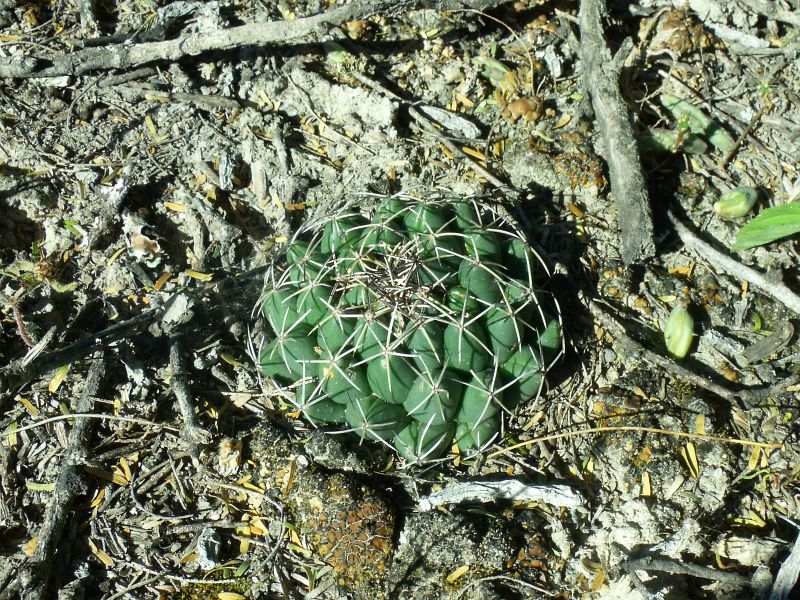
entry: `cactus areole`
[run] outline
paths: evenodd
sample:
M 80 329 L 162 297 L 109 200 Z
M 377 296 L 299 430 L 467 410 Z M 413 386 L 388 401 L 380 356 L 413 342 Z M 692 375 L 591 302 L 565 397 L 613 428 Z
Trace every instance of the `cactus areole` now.
M 269 268 L 259 310 L 263 334 L 257 357 L 260 373 L 275 385 L 291 391 L 295 407 L 311 424 L 346 431 L 393 448 L 410 463 L 424 463 L 441 458 L 457 443 L 461 453 L 471 454 L 486 448 L 499 437 L 505 416 L 541 393 L 546 371 L 560 357 L 563 347 L 561 318 L 556 301 L 540 288 L 549 278 L 547 267 L 514 225 L 487 204 L 475 199 L 418 199 L 391 197 L 381 199 L 369 213 L 349 206 L 324 219 L 304 224 Z

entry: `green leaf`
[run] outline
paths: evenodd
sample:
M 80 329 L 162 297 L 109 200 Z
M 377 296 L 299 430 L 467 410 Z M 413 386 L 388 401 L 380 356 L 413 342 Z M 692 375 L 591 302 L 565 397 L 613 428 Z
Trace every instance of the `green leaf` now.
M 737 251 L 769 243 L 778 239 L 800 232 L 800 202 L 795 202 L 765 209 L 741 228 L 737 235 L 736 241 L 732 246 L 733 251 Z

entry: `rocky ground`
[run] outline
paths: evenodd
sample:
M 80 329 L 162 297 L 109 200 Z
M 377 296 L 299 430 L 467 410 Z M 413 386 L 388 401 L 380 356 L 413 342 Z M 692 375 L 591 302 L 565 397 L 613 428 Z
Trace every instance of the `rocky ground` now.
M 606 18 L 599 0 L 295 2 L 131 0 L 24 2 L 0 1 L 0 357 L 0 598 L 537 598 L 790 598 L 800 569 L 798 553 L 798 352 L 793 332 L 800 309 L 796 238 L 731 251 L 740 226 L 762 210 L 800 200 L 800 63 L 797 59 L 800 13 L 790 0 L 608 3 Z M 477 458 L 453 453 L 435 466 L 409 468 L 391 450 L 313 428 L 292 411 L 291 398 L 260 378 L 250 355 L 265 267 L 302 223 L 351 203 L 398 193 L 420 197 L 436 193 L 502 201 L 554 270 L 547 287 L 562 305 L 566 355 L 549 375 L 547 392 L 520 407 L 495 445 Z M 669 357 L 661 330 L 674 307 L 685 306 L 695 322 L 691 346 L 685 358 Z M 742 217 L 722 218 L 713 203 L 740 185 L 755 189 L 756 205 Z

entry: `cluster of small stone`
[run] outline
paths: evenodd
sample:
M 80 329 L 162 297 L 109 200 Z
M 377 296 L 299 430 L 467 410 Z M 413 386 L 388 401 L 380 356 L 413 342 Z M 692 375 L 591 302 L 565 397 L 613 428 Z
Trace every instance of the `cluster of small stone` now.
M 462 452 L 481 451 L 502 431 L 502 416 L 540 393 L 547 369 L 562 352 L 561 319 L 556 302 L 539 288 L 549 275 L 543 263 L 520 233 L 494 209 L 471 199 L 412 199 L 392 197 L 383 199 L 369 214 L 349 207 L 301 229 L 268 272 L 261 308 L 267 336 L 258 357 L 261 374 L 293 390 L 296 407 L 313 424 L 337 425 L 392 447 L 409 462 L 425 462 L 442 457 L 456 441 Z
M 298 506 L 297 510 L 311 547 L 318 556 L 332 567 L 337 574 L 339 584 L 356 589 L 364 589 L 377 582 L 386 570 L 393 550 L 394 514 L 383 499 L 367 488 L 361 487 L 357 489 L 341 475 L 324 478 L 317 493 L 298 500 L 304 506 Z

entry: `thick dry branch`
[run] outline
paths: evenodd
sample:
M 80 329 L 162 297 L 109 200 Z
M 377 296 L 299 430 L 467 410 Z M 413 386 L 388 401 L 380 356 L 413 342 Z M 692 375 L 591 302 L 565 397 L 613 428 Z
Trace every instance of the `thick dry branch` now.
M 47 597 L 52 577 L 57 570 L 54 566 L 55 553 L 73 501 L 78 496 L 86 493 L 88 489 L 88 478 L 82 466 L 88 453 L 89 443 L 95 421 L 91 419 L 76 419 L 70 434 L 67 448 L 62 461 L 61 468 L 37 538 L 36 550 L 30 561 L 24 566 L 20 575 L 24 590 L 22 598 L 26 600 L 40 600 Z M 95 399 L 102 384 L 105 370 L 105 362 L 102 352 L 91 364 L 82 393 L 73 409 L 79 412 L 93 412 Z
M 498 3 L 498 0 L 465 0 L 461 2 L 450 0 L 429 1 L 417 0 L 364 0 L 336 7 L 322 13 L 289 21 L 258 22 L 211 32 L 200 32 L 169 40 L 145 43 L 123 43 L 100 47 L 87 48 L 61 56 L 51 57 L 21 57 L 0 58 L 0 77 L 48 77 L 70 75 L 81 75 L 94 70 L 127 69 L 158 61 L 175 62 L 188 56 L 194 56 L 211 51 L 223 51 L 238 48 L 291 42 L 316 34 L 324 33 L 331 27 L 353 20 L 378 15 L 385 16 L 420 7 L 444 10 L 463 7 L 482 8 Z
M 326 28 L 357 18 L 361 18 L 400 3 L 393 0 L 380 0 L 373 2 L 357 2 L 332 9 L 323 13 L 290 21 L 258 22 L 212 32 L 199 32 L 175 39 L 149 43 L 117 44 L 112 46 L 89 48 L 50 59 L 41 58 L 31 62 L 27 61 L 23 69 L 16 58 L 0 62 L 0 77 L 79 75 L 95 70 L 132 68 L 156 61 L 174 62 L 186 56 L 193 56 L 210 51 L 226 50 L 247 46 L 271 44 L 301 39 L 313 33 L 323 32 Z
M 201 428 L 195 410 L 194 404 L 188 382 L 183 355 L 182 345 L 180 337 L 174 337 L 170 343 L 170 356 L 171 386 L 176 398 L 176 403 L 184 421 L 181 435 L 189 445 L 191 455 L 199 460 L 199 446 L 207 442 L 210 437 L 208 433 Z
M 639 154 L 628 117 L 628 110 L 619 92 L 619 77 L 623 61 L 612 58 L 604 39 L 602 25 L 602 0 L 581 0 L 580 11 L 581 53 L 584 86 L 591 98 L 602 139 L 601 153 L 608 164 L 611 186 L 617 205 L 617 217 L 621 240 L 621 258 L 626 265 L 643 261 L 655 255 L 651 206 L 644 178 L 642 174 Z
M 746 588 L 751 584 L 748 578 L 738 573 L 722 571 L 701 565 L 684 562 L 680 562 L 667 558 L 654 557 L 648 556 L 623 563 L 625 570 L 630 572 L 637 571 L 652 571 L 668 573 L 675 575 L 686 575 L 697 578 L 716 581 L 734 588 Z

